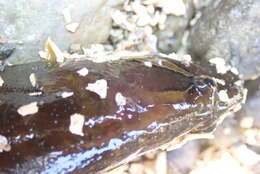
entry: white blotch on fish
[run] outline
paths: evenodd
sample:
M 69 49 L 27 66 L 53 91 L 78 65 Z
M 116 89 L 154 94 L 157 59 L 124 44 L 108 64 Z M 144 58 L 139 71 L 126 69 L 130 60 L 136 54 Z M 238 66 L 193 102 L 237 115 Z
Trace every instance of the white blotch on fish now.
M 33 102 L 22 106 L 17 109 L 17 111 L 21 116 L 25 116 L 37 113 L 39 109 L 37 105 L 37 102 Z
M 88 75 L 88 71 L 89 72 L 87 68 L 85 67 L 81 69 L 76 72 L 81 76 L 86 77 L 84 76 Z
M 83 129 L 85 119 L 84 115 L 83 115 L 76 113 L 70 116 L 70 124 L 69 129 L 71 133 L 77 135 L 84 136 Z
M 115 99 L 116 103 L 118 106 L 122 106 L 126 105 L 126 99 L 119 91 L 117 94 L 116 92 Z
M 107 96 L 107 90 L 108 86 L 107 85 L 107 81 L 104 79 L 100 79 L 93 83 L 89 83 L 87 87 L 84 89 L 94 92 L 99 95 L 101 99 L 105 99 Z
M 61 96 L 63 97 L 61 98 L 66 98 L 71 96 L 74 95 L 74 92 L 70 92 L 64 91 L 66 92 L 62 92 Z
M 3 78 L 0 76 L 0 87 L 3 86 L 4 82 Z

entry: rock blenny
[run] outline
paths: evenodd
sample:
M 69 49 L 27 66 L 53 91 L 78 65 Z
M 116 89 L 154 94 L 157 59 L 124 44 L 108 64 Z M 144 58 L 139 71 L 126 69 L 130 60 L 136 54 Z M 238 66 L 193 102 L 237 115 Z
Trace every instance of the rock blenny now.
M 95 173 L 109 170 L 130 160 L 134 157 L 166 145 L 170 145 L 172 140 L 183 137 L 188 134 L 202 134 L 212 132 L 218 123 L 223 119 L 223 115 L 238 110 L 244 96 L 242 84 L 237 76 L 230 71 L 224 74 L 218 74 L 214 66 L 202 66 L 191 63 L 185 63 L 158 56 L 148 56 L 139 58 L 123 59 L 101 63 L 95 63 L 89 60 L 73 61 L 65 64 L 58 68 L 52 68 L 40 62 L 8 67 L 0 74 L 4 82 L 0 89 L 0 135 L 6 137 L 11 148 L 0 153 L 0 173 Z M 35 74 L 35 82 L 33 86 L 29 78 L 31 74 Z M 79 73 L 83 68 L 87 73 L 83 75 Z M 148 61 L 150 66 L 146 67 Z

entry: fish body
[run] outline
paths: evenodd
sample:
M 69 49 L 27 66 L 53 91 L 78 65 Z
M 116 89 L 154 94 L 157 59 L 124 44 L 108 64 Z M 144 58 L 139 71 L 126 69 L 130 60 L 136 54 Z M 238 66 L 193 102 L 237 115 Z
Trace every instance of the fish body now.
M 45 174 L 58 173 L 95 173 L 105 171 L 124 163 L 139 155 L 162 146 L 177 138 L 187 134 L 208 133 L 214 129 L 223 115 L 230 112 L 234 112 L 243 100 L 243 87 L 237 83 L 240 79 L 230 71 L 223 75 L 217 73 L 213 67 L 204 67 L 191 63 L 185 63 L 157 56 L 149 56 L 127 59 L 123 59 L 101 63 L 97 63 L 87 60 L 71 61 L 57 68 L 52 68 L 43 63 L 34 63 L 7 67 L 4 72 L 0 74 L 4 82 L 0 89 L 0 135 L 5 136 L 11 149 L 7 151 L 0 152 L 0 173 L 41 173 Z M 219 93 L 224 90 L 228 101 L 222 100 Z

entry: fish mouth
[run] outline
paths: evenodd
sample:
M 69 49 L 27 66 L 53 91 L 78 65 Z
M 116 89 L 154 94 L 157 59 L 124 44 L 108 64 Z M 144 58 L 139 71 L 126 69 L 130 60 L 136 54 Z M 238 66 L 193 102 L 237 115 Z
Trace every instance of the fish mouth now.
M 215 95 L 216 97 L 216 99 L 214 105 L 214 115 L 219 118 L 216 120 L 216 124 L 218 125 L 222 123 L 225 118 L 233 113 L 234 113 L 240 110 L 241 109 L 243 104 L 245 103 L 247 95 L 247 89 L 243 87 L 242 83 L 236 84 L 238 83 L 233 83 L 233 86 L 225 90 L 221 89 L 217 90 Z

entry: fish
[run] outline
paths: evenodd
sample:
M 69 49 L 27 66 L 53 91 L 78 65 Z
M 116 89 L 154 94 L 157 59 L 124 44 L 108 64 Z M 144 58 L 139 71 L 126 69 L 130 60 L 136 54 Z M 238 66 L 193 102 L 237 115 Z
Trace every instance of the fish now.
M 1 145 L 0 138 L 0 174 L 11 173 L 34 173 L 51 174 L 55 173 L 64 174 L 68 173 L 83 174 L 102 173 L 113 169 L 149 151 L 171 146 L 171 142 L 189 135 L 205 134 L 213 132 L 228 113 L 236 112 L 240 108 L 245 96 L 243 84 L 239 77 L 230 70 L 223 74 L 218 73 L 215 66 L 174 60 L 164 56 L 156 55 L 149 55 L 131 58 L 127 58 L 99 63 L 89 60 L 71 60 L 59 66 L 51 66 L 43 62 L 37 62 L 21 65 L 9 66 L 0 74 L 2 81 L 0 88 L 0 135 L 5 138 L 5 145 Z

